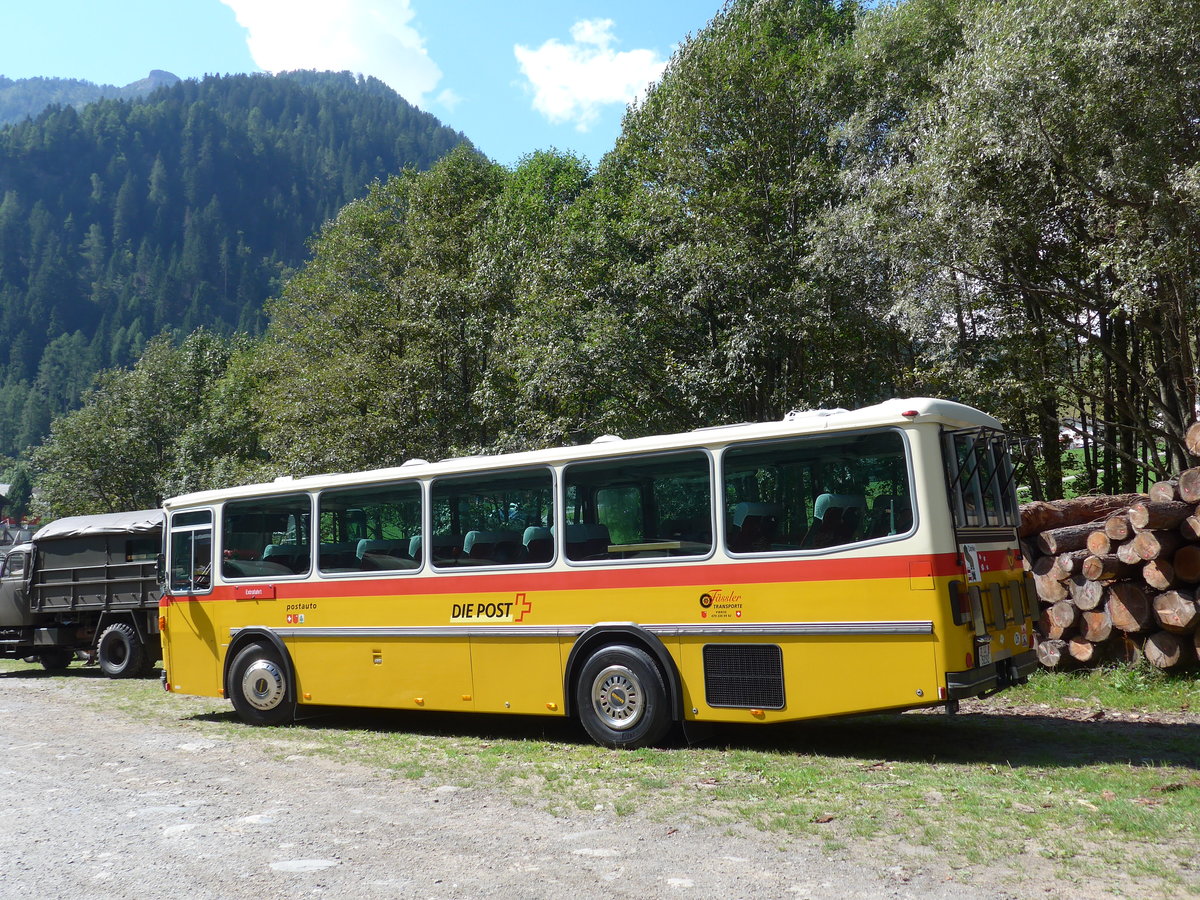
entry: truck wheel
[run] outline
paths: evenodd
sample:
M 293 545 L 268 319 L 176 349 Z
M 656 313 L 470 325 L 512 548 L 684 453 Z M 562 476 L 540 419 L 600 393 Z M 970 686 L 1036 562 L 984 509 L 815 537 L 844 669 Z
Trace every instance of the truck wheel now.
M 110 678 L 127 678 L 145 674 L 145 649 L 135 628 L 128 623 L 119 622 L 109 625 L 101 634 L 97 643 L 97 659 L 102 672 Z
M 293 689 L 289 682 L 287 668 L 277 651 L 263 644 L 253 643 L 243 648 L 234 659 L 229 672 L 228 694 L 239 717 L 250 725 L 280 725 L 294 720 L 296 703 Z
M 56 648 L 41 652 L 38 656 L 38 660 L 46 671 L 61 671 L 67 668 L 74 657 L 74 652 L 70 649 Z
M 614 645 L 599 649 L 584 664 L 576 685 L 576 704 L 581 722 L 590 736 L 600 744 L 616 748 L 635 748 L 654 744 L 663 738 L 672 725 L 663 673 L 645 651 L 632 646 Z

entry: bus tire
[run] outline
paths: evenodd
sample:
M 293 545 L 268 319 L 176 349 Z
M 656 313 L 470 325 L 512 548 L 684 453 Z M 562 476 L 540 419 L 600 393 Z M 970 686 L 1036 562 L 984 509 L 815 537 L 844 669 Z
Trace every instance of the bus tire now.
M 250 643 L 238 652 L 230 668 L 228 694 L 239 717 L 250 725 L 280 725 L 294 720 L 296 706 L 293 689 L 289 682 L 287 667 L 277 651 L 261 643 Z
M 70 663 L 74 658 L 74 651 L 62 648 L 54 648 L 39 652 L 37 659 L 46 671 L 61 671 L 67 669 Z
M 665 679 L 661 671 L 649 654 L 636 647 L 625 645 L 610 645 L 599 649 L 589 657 L 581 669 L 576 685 L 576 705 L 582 726 L 596 742 L 609 747 L 631 749 L 655 744 L 665 736 L 672 724 Z
M 118 622 L 110 625 L 101 633 L 96 646 L 97 661 L 102 672 L 109 678 L 129 678 L 146 674 L 146 650 L 135 628 L 127 622 Z

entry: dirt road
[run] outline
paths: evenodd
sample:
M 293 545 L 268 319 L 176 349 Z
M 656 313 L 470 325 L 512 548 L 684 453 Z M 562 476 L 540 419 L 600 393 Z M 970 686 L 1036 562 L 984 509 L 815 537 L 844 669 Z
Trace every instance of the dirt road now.
M 0 674 L 0 898 L 253 898 L 319 896 L 455 898 L 482 897 L 544 898 L 641 897 L 977 898 L 1001 896 L 943 880 L 945 874 L 826 858 L 816 843 L 768 834 L 707 830 L 603 812 L 558 816 L 515 804 L 504 794 L 404 782 L 363 766 L 307 757 L 274 760 L 256 743 L 207 737 L 186 721 L 149 724 L 95 706 L 96 679 L 28 673 Z

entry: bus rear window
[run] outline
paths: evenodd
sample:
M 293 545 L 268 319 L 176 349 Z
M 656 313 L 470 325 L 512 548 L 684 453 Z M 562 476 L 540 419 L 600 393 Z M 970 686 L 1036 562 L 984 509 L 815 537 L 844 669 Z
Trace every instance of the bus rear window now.
M 1015 490 L 1015 469 L 1009 449 L 1010 439 L 1003 433 L 984 428 L 973 428 L 943 434 L 946 475 L 956 526 L 960 528 L 1019 527 L 1019 513 Z

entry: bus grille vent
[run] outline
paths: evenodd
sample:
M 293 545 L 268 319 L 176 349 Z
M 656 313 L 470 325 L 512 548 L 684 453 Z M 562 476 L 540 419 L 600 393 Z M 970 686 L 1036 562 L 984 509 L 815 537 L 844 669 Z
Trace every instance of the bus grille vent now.
M 710 707 L 782 709 L 785 701 L 781 650 L 779 646 L 764 644 L 708 644 L 703 647 L 706 700 Z

